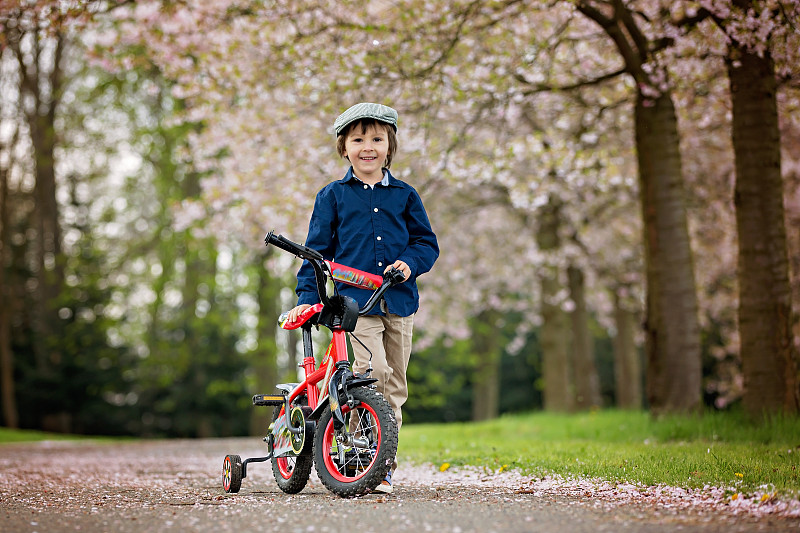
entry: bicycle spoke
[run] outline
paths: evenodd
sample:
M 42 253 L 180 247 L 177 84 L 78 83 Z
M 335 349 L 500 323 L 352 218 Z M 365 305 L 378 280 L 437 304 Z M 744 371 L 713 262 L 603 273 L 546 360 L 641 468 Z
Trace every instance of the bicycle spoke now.
M 343 453 L 344 457 L 340 456 L 339 444 L 334 443 L 329 450 L 329 454 L 334 460 L 336 468 L 343 477 L 357 477 L 368 468 L 372 461 L 378 444 L 374 441 L 373 437 L 378 434 L 378 423 L 368 410 L 361 408 L 355 408 L 347 413 L 346 427 L 350 428 L 351 434 L 355 437 L 366 437 L 369 443 L 366 447 L 352 446 Z
M 362 435 L 371 440 L 371 437 L 373 430 L 378 426 L 369 412 L 365 410 L 358 409 L 358 421 L 356 434 Z

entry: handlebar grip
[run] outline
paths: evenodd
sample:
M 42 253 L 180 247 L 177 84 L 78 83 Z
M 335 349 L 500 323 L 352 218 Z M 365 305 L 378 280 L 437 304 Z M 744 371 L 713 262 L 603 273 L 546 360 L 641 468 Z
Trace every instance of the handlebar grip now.
M 384 276 L 384 280 L 389 282 L 393 285 L 401 283 L 405 280 L 405 275 L 399 270 L 392 266 L 389 270 L 385 272 Z
M 265 238 L 265 245 L 273 245 L 303 259 L 310 259 L 323 260 L 323 256 L 317 251 L 289 240 L 281 235 L 274 235 L 274 231 L 270 231 Z

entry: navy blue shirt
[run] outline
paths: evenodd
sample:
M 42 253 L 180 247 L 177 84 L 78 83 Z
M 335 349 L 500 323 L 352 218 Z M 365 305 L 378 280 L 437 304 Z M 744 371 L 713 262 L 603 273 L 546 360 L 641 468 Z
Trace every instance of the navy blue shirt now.
M 412 186 L 395 178 L 386 170 L 387 186 L 379 183 L 372 188 L 354 176 L 352 166 L 343 179 L 330 183 L 317 194 L 310 222 L 306 246 L 318 251 L 328 260 L 381 276 L 387 266 L 399 259 L 405 262 L 411 269 L 410 279 L 388 290 L 385 295 L 386 311 L 401 316 L 410 316 L 418 310 L 419 300 L 416 278 L 431 269 L 439 254 L 438 243 L 419 195 Z M 313 269 L 305 260 L 297 275 L 298 305 L 319 303 Z M 373 292 L 337 282 L 338 293 L 354 298 L 362 308 Z M 383 314 L 377 305 L 370 314 Z

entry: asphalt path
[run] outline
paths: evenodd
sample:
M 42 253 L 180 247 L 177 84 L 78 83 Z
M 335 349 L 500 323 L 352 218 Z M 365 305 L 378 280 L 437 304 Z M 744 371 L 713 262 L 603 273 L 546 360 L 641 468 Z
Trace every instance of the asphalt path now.
M 451 469 L 443 473 L 431 465 L 402 465 L 395 477 L 395 493 L 387 496 L 372 495 L 345 500 L 327 491 L 313 474 L 309 485 L 299 495 L 286 495 L 276 487 L 269 463 L 251 464 L 239 494 L 225 494 L 221 487 L 221 462 L 226 453 L 236 453 L 244 457 L 263 455 L 264 448 L 257 438 L 233 439 L 139 441 L 122 443 L 54 442 L 0 445 L 0 532 L 50 532 L 73 531 L 106 532 L 369 532 L 560 532 L 638 532 L 693 531 L 703 532 L 800 531 L 800 519 L 786 514 L 752 512 L 720 502 L 694 502 L 690 497 L 677 499 L 647 490 L 633 491 L 634 497 L 620 497 L 624 490 L 595 490 L 584 484 L 550 484 L 507 472 L 497 473 Z

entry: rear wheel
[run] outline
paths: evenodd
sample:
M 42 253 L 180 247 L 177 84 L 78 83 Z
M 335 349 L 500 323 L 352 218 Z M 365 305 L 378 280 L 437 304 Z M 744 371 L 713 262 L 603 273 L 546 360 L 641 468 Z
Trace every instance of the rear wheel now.
M 309 426 L 306 426 L 306 432 L 299 437 L 293 437 L 293 445 L 298 445 L 302 450 L 299 456 L 272 457 L 271 461 L 272 469 L 277 484 L 282 491 L 289 494 L 299 493 L 306 485 L 310 476 L 313 463 L 313 457 L 311 453 L 311 436 L 306 434 Z M 273 422 L 283 415 L 284 407 L 276 407 L 273 416 Z M 304 423 L 303 419 L 297 421 L 293 415 L 292 420 L 293 425 L 298 422 Z M 305 442 L 294 443 L 297 438 L 304 438 Z
M 352 443 L 342 443 L 335 430 L 331 410 L 327 408 L 320 418 L 314 440 L 314 458 L 318 475 L 325 486 L 339 496 L 350 497 L 370 492 L 384 479 L 391 467 L 397 450 L 398 432 L 394 414 L 388 403 L 379 392 L 373 389 L 361 387 L 350 391 L 356 403 L 352 409 L 342 406 L 346 426 L 352 437 Z

